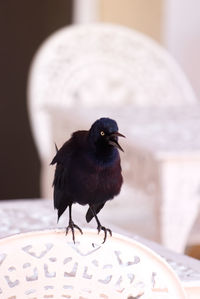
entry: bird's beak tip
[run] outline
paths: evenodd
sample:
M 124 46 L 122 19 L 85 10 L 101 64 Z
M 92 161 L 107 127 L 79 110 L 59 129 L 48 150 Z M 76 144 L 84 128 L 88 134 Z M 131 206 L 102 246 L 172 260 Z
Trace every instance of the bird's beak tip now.
M 115 136 L 126 138 L 126 136 L 118 132 L 113 133 L 114 137 Z

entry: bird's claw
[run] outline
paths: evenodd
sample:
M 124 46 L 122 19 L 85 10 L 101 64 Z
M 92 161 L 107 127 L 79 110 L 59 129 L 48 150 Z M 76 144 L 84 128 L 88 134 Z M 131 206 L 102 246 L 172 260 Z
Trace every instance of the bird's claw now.
M 69 224 L 66 228 L 66 236 L 68 233 L 70 228 L 72 233 L 72 238 L 75 245 L 75 235 L 74 230 L 75 228 L 78 229 L 81 234 L 83 234 L 83 233 L 80 227 L 73 222 L 74 221 L 69 221 Z
M 107 233 L 108 231 L 111 237 L 112 235 L 112 231 L 108 228 L 105 227 L 101 225 L 98 225 L 97 229 L 98 231 L 98 235 L 102 229 L 103 232 L 104 230 L 104 238 L 102 244 L 105 243 L 105 242 L 107 238 Z

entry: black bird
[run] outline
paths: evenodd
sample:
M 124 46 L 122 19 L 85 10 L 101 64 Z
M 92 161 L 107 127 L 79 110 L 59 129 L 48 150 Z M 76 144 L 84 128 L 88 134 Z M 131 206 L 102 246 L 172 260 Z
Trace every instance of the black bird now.
M 118 142 L 118 136 L 126 137 L 119 133 L 116 121 L 109 118 L 101 118 L 94 122 L 89 131 L 83 130 L 74 132 L 71 138 L 58 150 L 56 146 L 57 152 L 50 165 L 56 164 L 55 174 L 53 183 L 54 191 L 54 208 L 58 210 L 58 220 L 68 206 L 69 208 L 69 223 L 66 229 L 66 235 L 71 228 L 74 244 L 75 242 L 74 230 L 76 227 L 82 234 L 82 230 L 72 221 L 72 204 L 77 203 L 84 205 L 88 204 L 89 208 L 86 214 L 86 219 L 89 223 L 94 216 L 96 220 L 98 232 L 104 230 L 104 243 L 107 237 L 107 232 L 112 235 L 111 230 L 101 225 L 97 215 L 108 200 L 119 194 L 123 180 L 121 172 L 120 158 L 118 149 L 123 151 Z

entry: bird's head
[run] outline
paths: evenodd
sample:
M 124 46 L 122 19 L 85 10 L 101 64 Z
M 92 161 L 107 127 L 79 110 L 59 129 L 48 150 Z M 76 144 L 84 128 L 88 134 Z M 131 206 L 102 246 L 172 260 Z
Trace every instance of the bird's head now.
M 118 127 L 116 121 L 109 118 L 101 118 L 94 122 L 89 131 L 89 135 L 90 141 L 98 147 L 101 148 L 116 148 L 122 151 L 123 151 L 122 147 L 119 145 L 118 141 L 118 137 L 125 137 L 125 136 L 118 132 Z

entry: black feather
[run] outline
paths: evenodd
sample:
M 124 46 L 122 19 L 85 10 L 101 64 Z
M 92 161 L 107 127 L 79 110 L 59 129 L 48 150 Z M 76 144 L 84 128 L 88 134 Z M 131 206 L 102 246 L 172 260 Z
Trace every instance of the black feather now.
M 94 216 L 94 215 L 91 209 L 89 208 L 86 214 L 86 221 L 89 222 L 91 221 Z M 94 206 L 93 205 L 93 210 L 94 210 L 96 214 L 98 214 L 105 204 L 105 203 L 99 205 L 98 204 Z
M 58 148 L 55 142 L 55 146 L 56 152 L 58 152 Z

